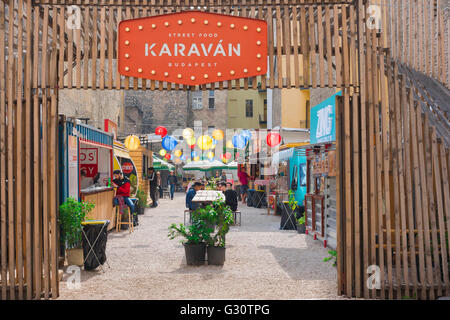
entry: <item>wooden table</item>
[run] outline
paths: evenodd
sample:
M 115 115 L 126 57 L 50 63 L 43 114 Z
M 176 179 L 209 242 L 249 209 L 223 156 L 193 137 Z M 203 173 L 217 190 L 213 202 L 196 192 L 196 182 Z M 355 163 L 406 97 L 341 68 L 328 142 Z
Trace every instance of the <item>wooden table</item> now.
M 93 220 L 110 220 L 110 223 L 108 227 L 108 231 L 115 227 L 115 211 L 113 208 L 114 188 L 102 187 L 104 188 L 85 189 L 81 191 L 81 200 L 88 202 L 93 202 L 95 205 L 94 209 L 88 214 L 87 218 Z
M 222 191 L 210 190 L 198 190 L 192 201 L 193 202 L 206 204 L 210 204 L 215 201 L 221 199 L 225 202 L 225 196 Z

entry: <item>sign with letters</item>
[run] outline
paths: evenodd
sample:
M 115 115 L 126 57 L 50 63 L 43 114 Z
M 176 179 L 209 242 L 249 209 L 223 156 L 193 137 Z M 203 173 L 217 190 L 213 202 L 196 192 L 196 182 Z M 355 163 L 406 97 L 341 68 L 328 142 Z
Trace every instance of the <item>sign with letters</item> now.
M 122 21 L 119 26 L 118 49 L 119 58 L 118 68 L 121 75 L 187 85 L 196 85 L 257 76 L 267 74 L 267 23 L 262 20 L 196 11 L 183 12 Z
M 86 172 L 86 177 L 95 177 L 98 171 L 98 152 L 97 148 L 80 148 L 80 169 L 84 169 Z
M 311 114 L 310 119 L 310 143 L 312 144 L 336 141 L 336 129 L 335 116 L 336 96 L 341 96 L 343 92 L 339 92 L 312 108 L 310 114 Z

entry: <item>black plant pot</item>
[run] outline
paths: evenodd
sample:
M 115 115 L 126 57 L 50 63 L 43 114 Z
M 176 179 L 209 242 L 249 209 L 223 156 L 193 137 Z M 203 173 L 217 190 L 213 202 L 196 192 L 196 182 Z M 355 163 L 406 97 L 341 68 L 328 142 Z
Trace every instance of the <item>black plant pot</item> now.
M 145 207 L 143 207 L 139 206 L 137 212 L 139 215 L 143 215 L 145 212 Z
M 205 260 L 206 256 L 206 243 L 201 243 L 199 244 L 186 244 L 184 245 L 186 258 L 187 265 L 204 265 Z
M 298 224 L 297 222 L 296 226 L 297 228 L 297 232 L 300 234 L 305 234 L 306 230 L 305 224 Z
M 224 265 L 226 248 L 225 247 L 209 246 L 207 247 L 208 265 Z

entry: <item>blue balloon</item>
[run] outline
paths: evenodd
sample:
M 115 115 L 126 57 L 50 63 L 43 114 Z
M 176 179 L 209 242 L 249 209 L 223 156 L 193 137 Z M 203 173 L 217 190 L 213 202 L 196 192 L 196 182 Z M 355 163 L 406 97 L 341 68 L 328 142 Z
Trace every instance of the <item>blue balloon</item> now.
M 198 156 L 198 155 L 197 151 L 192 151 L 191 154 L 191 158 L 194 158 Z
M 244 149 L 246 146 L 249 140 L 249 137 L 241 135 L 234 135 L 232 138 L 232 143 L 235 148 L 240 149 Z
M 177 141 L 174 137 L 170 136 L 167 136 L 163 138 L 162 142 L 162 146 L 165 150 L 172 151 L 176 146 L 178 142 Z
M 183 154 L 180 158 L 182 161 L 186 161 L 187 159 L 186 155 Z

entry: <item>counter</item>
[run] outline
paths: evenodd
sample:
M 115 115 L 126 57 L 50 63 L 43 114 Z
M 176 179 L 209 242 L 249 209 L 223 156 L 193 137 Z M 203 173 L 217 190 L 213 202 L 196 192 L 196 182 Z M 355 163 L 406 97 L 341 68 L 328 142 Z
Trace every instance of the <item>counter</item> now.
M 95 208 L 91 211 L 87 217 L 88 219 L 99 220 L 110 220 L 110 223 L 108 227 L 108 230 L 115 228 L 115 209 L 113 208 L 114 188 L 110 187 L 91 187 L 80 191 L 81 199 L 87 202 L 91 202 L 95 204 Z

